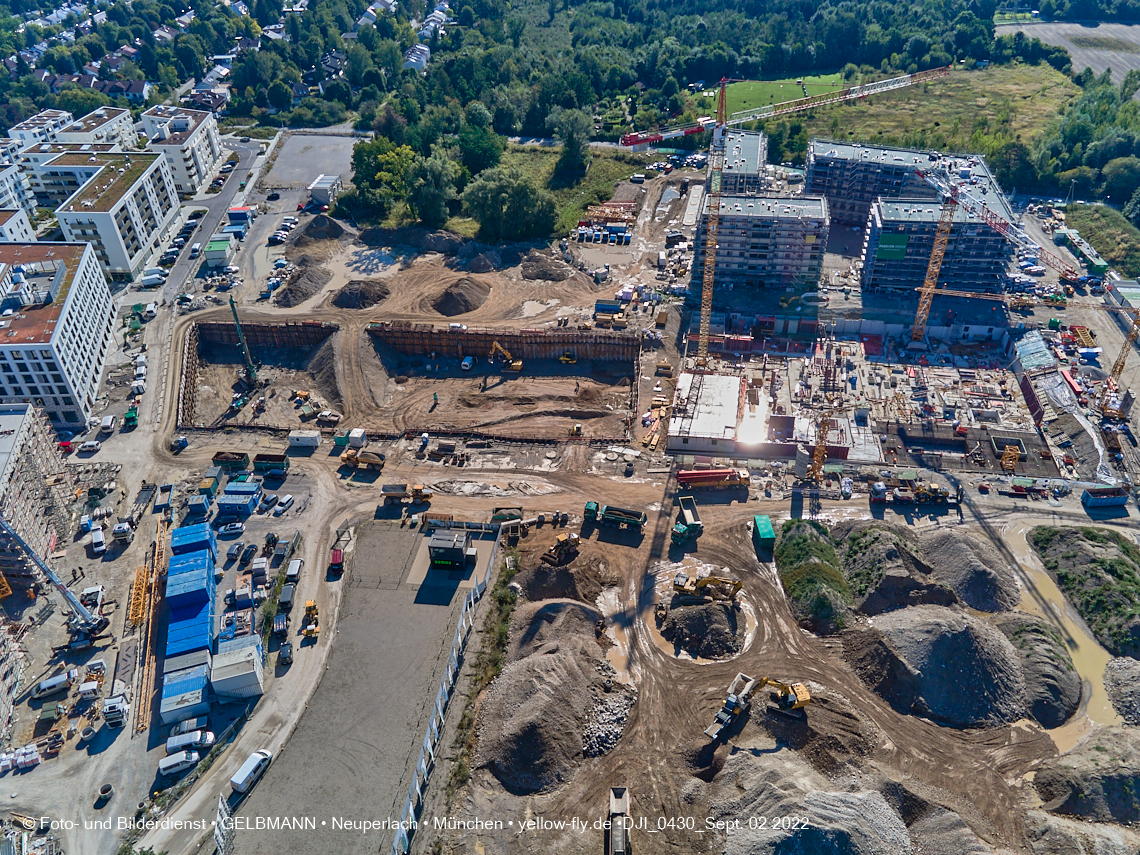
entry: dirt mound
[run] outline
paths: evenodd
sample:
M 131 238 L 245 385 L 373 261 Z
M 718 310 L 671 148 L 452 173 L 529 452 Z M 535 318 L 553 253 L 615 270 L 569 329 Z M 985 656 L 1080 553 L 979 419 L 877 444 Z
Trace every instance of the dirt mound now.
M 1107 692 L 1115 710 L 1129 725 L 1140 725 L 1140 662 L 1130 657 L 1119 657 L 1110 660 L 1105 669 L 1104 679 Z
M 322 214 L 317 216 L 301 231 L 301 235 L 297 240 L 297 245 L 302 246 L 309 241 L 334 240 L 341 238 L 345 233 L 344 228 L 335 220 Z
M 369 308 L 381 302 L 389 296 L 391 290 L 385 283 L 379 280 L 351 280 L 332 297 L 332 304 L 337 307 L 350 309 Z
M 934 578 L 951 588 L 964 603 L 974 609 L 987 612 L 1007 611 L 1017 606 L 1020 596 L 1014 570 L 993 546 L 962 532 L 945 529 L 940 529 L 921 535 L 920 544 Z
M 277 305 L 286 308 L 296 307 L 318 293 L 331 280 L 331 273 L 323 267 L 305 267 L 297 278 L 287 285 L 277 291 L 276 298 Z
M 929 813 L 909 825 L 909 832 L 917 852 L 927 855 L 993 855 L 994 850 L 977 836 L 962 819 L 958 814 L 940 807 L 934 807 Z
M 600 648 L 594 638 L 593 625 L 601 614 L 578 602 L 548 601 L 521 607 L 512 618 L 510 661 L 489 689 L 480 716 L 477 762 L 490 770 L 507 790 L 518 795 L 539 792 L 570 780 L 587 749 L 601 753 L 616 744 L 632 701 L 607 700 L 607 680 L 613 690 L 612 673 L 598 657 Z
M 563 281 L 574 275 L 574 268 L 546 253 L 542 253 L 533 249 L 526 257 L 521 266 L 521 272 L 524 279 L 535 280 Z
M 845 623 L 852 596 L 850 585 L 840 569 L 840 561 L 827 527 L 812 521 L 790 520 L 781 527 L 774 557 L 781 581 L 796 616 L 802 624 L 820 634 L 830 634 L 841 628 Z
M 578 600 L 587 603 L 594 603 L 603 586 L 588 566 L 579 566 L 579 562 L 575 562 L 573 566 L 553 566 L 543 563 L 521 570 L 515 577 L 513 581 L 521 587 L 523 595 L 529 600 L 534 601 L 557 598 Z
M 1066 754 L 1044 762 L 1035 775 L 1034 784 L 1046 810 L 1099 822 L 1135 823 L 1140 820 L 1140 732 L 1126 727 L 1109 727 L 1098 731 Z
M 1059 726 L 1075 713 L 1080 703 L 1082 685 L 1067 650 L 1056 630 L 1043 620 L 1022 613 L 997 616 L 994 622 L 1015 647 L 1020 658 L 1027 694 L 1028 711 L 1039 723 L 1048 728 Z
M 1098 825 L 1047 813 L 1040 810 L 1026 811 L 1024 822 L 1026 843 L 1032 855 L 1109 855 L 1134 855 L 1140 851 L 1140 833 L 1114 825 Z
M 916 691 L 911 711 L 948 725 L 962 727 L 1008 723 L 1024 717 L 1026 710 L 1026 691 L 1018 654 L 1004 635 L 982 620 L 937 606 L 920 606 L 885 614 L 874 619 L 874 627 L 881 631 L 887 649 L 901 661 L 892 667 L 902 675 L 909 671 L 913 676 Z M 894 695 L 888 682 L 883 688 Z
M 662 635 L 695 658 L 716 659 L 728 658 L 739 653 L 745 641 L 746 626 L 743 613 L 722 601 L 702 605 L 682 606 L 671 609 L 662 626 Z
M 319 347 L 314 351 L 304 366 L 304 370 L 311 374 L 326 403 L 334 408 L 339 408 L 342 403 L 336 372 L 337 360 L 332 336 Z
M 916 557 L 917 545 L 911 533 L 899 527 L 874 523 L 837 527 L 833 533 L 839 540 L 842 572 L 850 585 L 857 610 L 870 616 L 910 606 L 927 604 L 948 606 L 958 603 L 958 598 L 952 589 L 936 579 L 925 564 Z
M 490 285 L 471 278 L 467 277 L 452 284 L 437 297 L 432 303 L 433 308 L 442 315 L 449 317 L 459 316 L 474 311 L 483 305 L 490 293 Z
M 487 253 L 480 253 L 469 260 L 466 265 L 469 271 L 475 273 L 487 273 L 494 270 L 501 265 L 501 260 L 496 253 L 489 252 Z

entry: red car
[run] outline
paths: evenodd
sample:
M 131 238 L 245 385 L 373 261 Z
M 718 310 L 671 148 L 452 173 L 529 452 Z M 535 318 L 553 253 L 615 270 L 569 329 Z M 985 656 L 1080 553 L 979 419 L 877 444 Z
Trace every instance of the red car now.
M 305 205 L 303 202 L 299 202 L 297 207 L 297 211 L 302 211 L 305 209 Z

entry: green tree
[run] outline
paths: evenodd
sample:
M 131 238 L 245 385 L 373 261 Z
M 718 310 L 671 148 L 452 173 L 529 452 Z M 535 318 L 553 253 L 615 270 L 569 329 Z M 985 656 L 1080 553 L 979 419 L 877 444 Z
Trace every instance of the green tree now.
M 475 175 L 488 168 L 498 165 L 503 149 L 502 139 L 489 128 L 473 126 L 469 124 L 462 128 L 458 136 L 462 162 L 471 174 Z
M 1118 204 L 1126 200 L 1130 200 L 1140 186 L 1140 158 L 1131 156 L 1111 159 L 1102 170 L 1102 177 L 1104 181 L 1104 193 L 1109 197 L 1116 200 Z
M 511 240 L 548 235 L 553 227 L 556 219 L 556 206 L 553 196 L 513 168 L 498 167 L 484 171 L 469 184 L 462 194 L 463 207 L 480 225 L 480 232 L 490 240 Z
M 270 85 L 267 95 L 270 104 L 280 110 L 288 109 L 292 105 L 293 93 L 290 87 L 280 80 L 276 80 Z
M 398 146 L 386 138 L 379 137 L 370 142 L 360 142 L 354 147 L 352 159 L 356 189 L 352 197 L 346 197 L 346 207 L 358 209 L 362 212 L 382 217 L 387 216 L 395 204 L 407 197 L 406 177 L 415 158 L 415 152 L 408 146 Z
M 465 120 L 467 124 L 480 128 L 489 128 L 492 124 L 492 115 L 485 105 L 480 101 L 473 101 L 467 105 L 465 112 Z
M 562 144 L 562 153 L 556 167 L 557 171 L 569 174 L 575 174 L 583 172 L 590 159 L 588 144 L 593 127 L 592 118 L 580 110 L 565 109 L 556 107 L 549 114 L 546 121 L 547 128 L 555 133 Z
M 358 87 L 362 86 L 364 78 L 368 71 L 374 68 L 372 57 L 366 49 L 359 44 L 352 44 L 347 53 L 346 73 L 349 81 L 353 86 Z
M 458 166 L 438 150 L 426 159 L 418 155 L 407 173 L 408 202 L 420 221 L 428 226 L 437 227 L 445 223 L 449 215 L 448 204 L 457 197 L 455 185 L 459 170 Z

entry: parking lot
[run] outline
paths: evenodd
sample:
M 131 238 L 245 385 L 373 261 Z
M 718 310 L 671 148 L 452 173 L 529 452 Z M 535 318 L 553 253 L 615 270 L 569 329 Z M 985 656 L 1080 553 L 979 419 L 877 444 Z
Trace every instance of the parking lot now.
M 267 186 L 278 188 L 307 188 L 319 174 L 336 174 L 347 180 L 351 172 L 351 160 L 353 148 L 359 137 L 293 133 L 282 145 L 274 163 L 263 183 Z

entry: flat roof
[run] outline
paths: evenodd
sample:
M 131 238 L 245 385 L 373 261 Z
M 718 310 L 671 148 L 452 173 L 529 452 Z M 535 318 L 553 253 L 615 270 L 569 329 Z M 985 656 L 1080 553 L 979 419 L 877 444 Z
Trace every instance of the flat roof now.
M 941 205 L 934 199 L 885 199 L 880 197 L 873 205 L 881 211 L 881 216 L 884 222 L 938 222 L 941 214 Z M 972 215 L 960 206 L 954 211 L 953 223 L 983 223 L 981 219 Z
M 60 130 L 60 134 L 71 133 L 91 133 L 108 124 L 123 115 L 129 116 L 129 110 L 124 108 L 106 107 L 101 107 L 68 125 Z
M 178 130 L 170 130 L 167 137 L 160 139 L 150 138 L 149 146 L 179 146 L 186 142 L 198 128 L 211 114 L 210 112 L 165 105 L 158 105 L 146 111 L 141 115 L 160 121 L 181 124 L 185 123 L 185 127 Z
M 65 265 L 66 272 L 56 299 L 46 306 L 26 307 L 7 317 L 0 318 L 0 345 L 49 344 L 64 307 L 87 244 L 79 243 L 36 243 L 0 243 L 0 264 L 12 266 L 25 265 L 25 274 L 30 281 L 41 275 L 53 278 L 59 265 Z M 42 265 L 44 270 L 38 273 L 26 270 L 29 265 Z
M 770 218 L 809 218 L 822 219 L 827 216 L 826 198 L 818 196 L 797 196 L 792 197 L 780 196 L 767 197 L 763 196 L 722 196 L 720 209 L 723 214 L 734 214 Z M 702 211 L 708 213 L 708 197 L 702 204 Z
M 20 436 L 21 427 L 32 410 L 32 405 L 28 403 L 9 403 L 0 405 L 0 473 L 5 472 L 14 453 L 18 451 L 16 444 Z
M 763 133 L 755 131 L 740 131 L 735 130 L 726 132 L 725 141 L 725 150 L 724 171 L 736 174 L 757 174 L 764 168 L 766 157 L 766 139 Z
M 744 381 L 741 377 L 720 375 L 703 375 L 684 373 L 679 376 L 674 402 L 674 414 L 670 421 L 669 435 L 684 436 L 714 437 L 730 440 L 736 439 L 741 393 L 741 385 Z M 693 414 L 682 414 L 677 405 L 687 400 L 694 382 L 701 383 Z
M 59 207 L 57 211 L 68 211 L 73 208 L 95 212 L 107 212 L 129 192 L 131 188 L 162 155 L 158 154 L 133 153 L 99 154 L 74 153 L 62 155 L 48 165 L 74 166 L 102 164 L 103 168 Z
M 27 119 L 13 126 L 10 130 L 35 130 L 47 125 L 57 122 L 63 118 L 71 116 L 68 112 L 54 109 L 46 109 Z
M 50 154 L 63 154 L 79 152 L 85 152 L 93 154 L 100 154 L 112 152 L 117 146 L 112 143 L 71 143 L 45 142 L 32 145 L 20 153 L 23 155 Z

